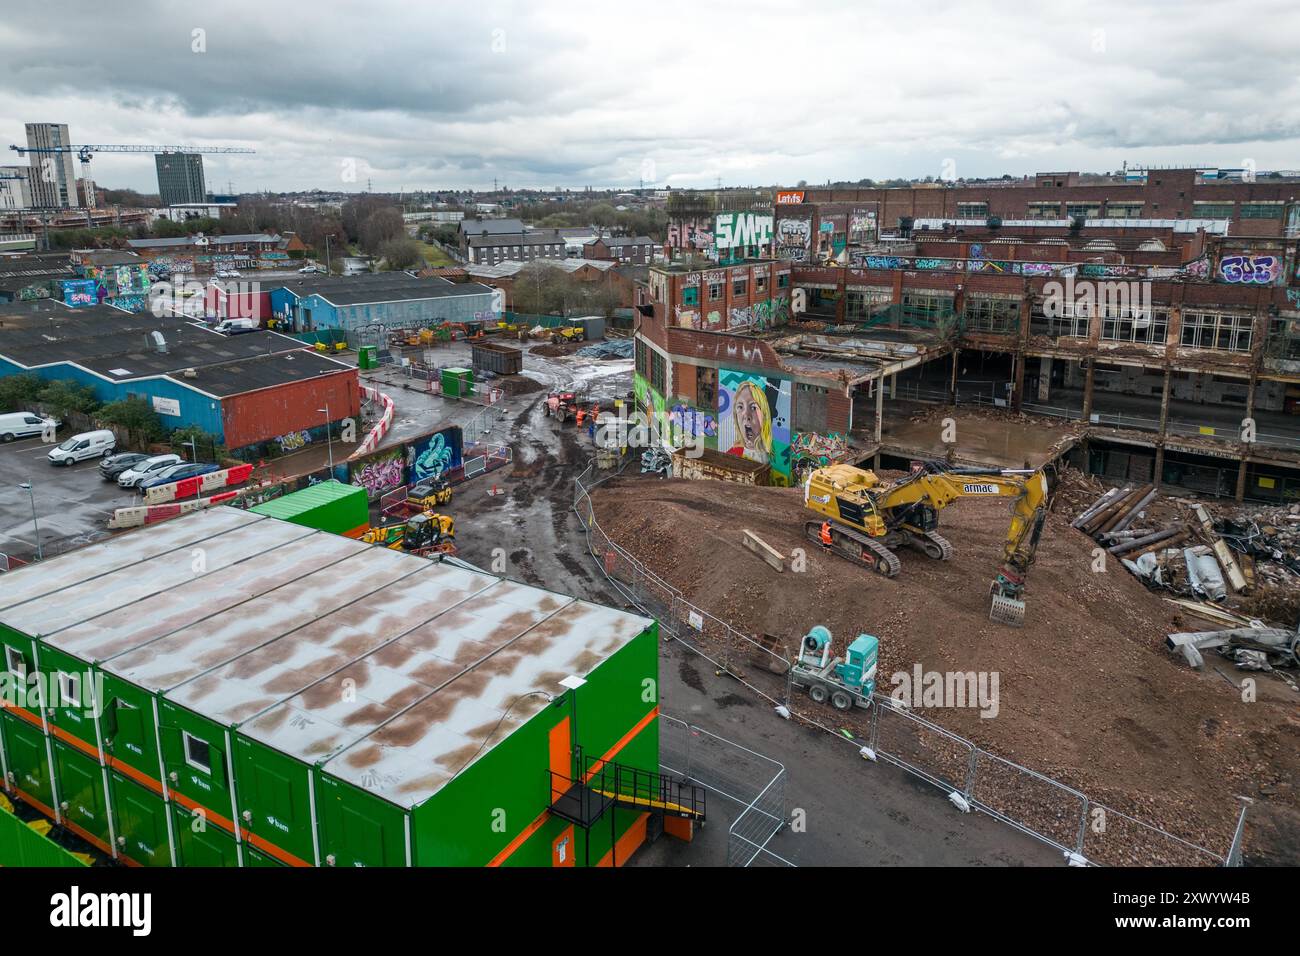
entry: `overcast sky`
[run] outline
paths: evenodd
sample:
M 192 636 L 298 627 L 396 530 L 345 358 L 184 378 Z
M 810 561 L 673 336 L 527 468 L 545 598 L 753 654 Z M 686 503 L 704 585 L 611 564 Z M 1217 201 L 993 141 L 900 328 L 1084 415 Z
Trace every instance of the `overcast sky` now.
M 1019 175 L 1047 169 L 1112 170 L 1124 163 L 1243 165 L 1265 169 L 1300 167 L 1300 2 L 1255 0 L 1247 4 L 1185 0 L 870 2 L 621 3 L 379 0 L 299 3 L 166 0 L 6 0 L 0 33 L 0 138 L 21 144 L 24 121 L 68 122 L 74 143 L 220 144 L 252 147 L 257 155 L 205 157 L 209 190 L 364 189 L 369 179 L 376 191 L 492 186 L 636 186 L 788 185 L 867 177 Z M 91 165 L 100 185 L 157 191 L 152 157 L 100 154 Z

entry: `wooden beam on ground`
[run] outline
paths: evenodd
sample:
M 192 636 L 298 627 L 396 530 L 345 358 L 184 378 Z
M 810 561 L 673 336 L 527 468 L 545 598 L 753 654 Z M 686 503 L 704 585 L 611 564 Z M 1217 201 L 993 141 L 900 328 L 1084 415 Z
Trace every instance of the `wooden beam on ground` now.
M 742 539 L 745 547 L 755 553 L 776 570 L 781 571 L 786 570 L 786 559 L 780 552 L 770 546 L 760 537 L 752 531 L 744 530 Z

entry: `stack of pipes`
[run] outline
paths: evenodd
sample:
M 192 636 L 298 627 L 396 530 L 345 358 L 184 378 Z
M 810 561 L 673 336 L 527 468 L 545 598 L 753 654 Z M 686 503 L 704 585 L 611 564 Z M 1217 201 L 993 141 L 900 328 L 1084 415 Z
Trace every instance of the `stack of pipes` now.
M 1130 526 L 1156 498 L 1158 493 L 1153 484 L 1111 489 L 1073 521 L 1074 526 L 1107 546 L 1108 553 L 1129 560 L 1135 560 L 1144 554 L 1181 545 L 1190 537 L 1191 532 L 1181 523 L 1169 528 L 1157 530 L 1129 531 Z

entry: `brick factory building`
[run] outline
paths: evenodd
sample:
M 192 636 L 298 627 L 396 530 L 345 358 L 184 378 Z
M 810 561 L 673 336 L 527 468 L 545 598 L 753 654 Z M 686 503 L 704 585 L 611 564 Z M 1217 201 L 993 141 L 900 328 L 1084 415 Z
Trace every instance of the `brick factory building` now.
M 711 451 L 768 465 L 764 479 L 780 485 L 795 480 L 807 464 L 835 460 L 898 460 L 945 453 L 903 441 L 894 402 L 987 406 L 1046 416 L 1078 433 L 1061 453 L 1093 473 L 1260 501 L 1300 499 L 1300 288 L 1296 247 L 1300 232 L 1295 182 L 1213 182 L 1191 170 L 1151 171 L 1142 183 L 1078 184 L 1074 174 L 1054 174 L 1027 184 L 945 188 L 794 190 L 776 193 L 770 259 L 745 260 L 745 295 L 733 264 L 691 256 L 650 270 L 650 304 L 638 310 L 635 388 L 640 408 L 668 418 L 670 444 L 696 436 Z M 784 299 L 784 307 L 752 309 L 756 270 L 775 274 L 767 291 Z

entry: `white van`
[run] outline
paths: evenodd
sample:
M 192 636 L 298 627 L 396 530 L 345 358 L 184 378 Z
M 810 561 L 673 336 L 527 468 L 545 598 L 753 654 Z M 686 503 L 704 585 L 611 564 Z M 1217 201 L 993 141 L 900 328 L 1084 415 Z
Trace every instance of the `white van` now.
M 46 433 L 46 428 L 50 428 L 49 434 L 53 435 L 53 429 L 57 429 L 59 422 L 53 419 L 46 419 L 31 412 L 0 413 L 0 441 L 9 442 L 19 439 L 42 435 Z
M 105 457 L 115 452 L 116 440 L 114 433 L 109 430 L 98 430 L 74 435 L 48 452 L 47 457 L 51 464 L 72 466 L 76 461 Z
M 246 318 L 223 319 L 215 327 L 215 331 L 222 334 L 231 335 L 246 332 L 256 331 L 258 328 L 257 320 Z

